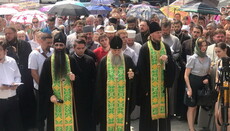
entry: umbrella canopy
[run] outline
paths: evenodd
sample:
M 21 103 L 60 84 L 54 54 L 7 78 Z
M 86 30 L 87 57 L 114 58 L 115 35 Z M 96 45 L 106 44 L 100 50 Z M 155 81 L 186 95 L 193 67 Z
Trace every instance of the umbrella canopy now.
M 101 6 L 103 5 L 99 6 L 101 5 L 96 5 L 92 6 L 88 6 L 87 8 L 90 12 L 92 14 L 108 14 L 112 9 L 106 6 Z
M 89 15 L 90 13 L 87 9 L 87 8 L 81 6 L 70 4 L 62 4 L 60 5 L 56 5 L 51 8 L 48 12 L 48 14 L 54 14 L 62 16 L 78 16 L 85 15 Z
M 91 5 L 103 5 L 110 4 L 114 3 L 114 0 L 91 0 L 90 4 L 91 2 Z
M 203 14 L 220 14 L 220 11 L 215 7 L 210 6 L 202 2 L 198 2 L 196 3 L 189 3 L 182 6 L 181 7 L 179 10 L 189 12 L 193 12 Z
M 230 5 L 230 1 L 228 0 L 219 0 L 219 3 L 217 8 L 225 7 L 229 5 Z
M 165 6 L 159 9 L 166 15 L 166 16 L 170 18 L 174 18 L 174 16 L 176 13 L 180 13 L 182 17 L 184 16 L 188 16 L 188 13 L 183 11 L 180 11 L 179 8 L 186 3 L 190 2 L 188 1 L 190 0 L 177 0 L 175 1 L 168 6 Z
M 22 11 L 22 9 L 18 4 L 12 3 L 8 3 L 10 4 L 4 4 L 0 5 L 1 9 L 2 7 L 5 8 L 12 8 L 17 10 L 18 11 Z
M 52 5 L 48 5 L 44 6 L 39 9 L 41 12 L 48 12 L 54 5 L 53 3 Z
M 40 11 L 44 12 L 48 12 L 53 6 L 58 5 L 68 4 L 72 4 L 84 7 L 86 6 L 82 3 L 78 1 L 60 1 L 58 2 L 57 2 L 54 4 L 44 6 L 39 9 Z
M 15 9 L 11 8 L 0 8 L 0 15 L 12 15 L 17 13 L 19 12 Z
M 27 10 L 29 11 L 25 11 L 19 12 L 12 17 L 11 21 L 13 22 L 17 22 L 21 23 L 26 24 L 32 23 L 32 19 L 35 18 L 37 18 L 40 22 L 48 20 L 47 19 L 47 15 L 37 10 Z
M 141 19 L 148 20 L 149 20 L 152 14 L 157 14 L 161 20 L 163 18 L 166 16 L 160 11 L 162 10 L 158 10 L 160 9 L 153 6 L 145 4 L 138 4 L 140 5 L 135 5 L 130 9 L 129 10 L 127 13 L 127 16 L 133 16 Z
M 55 3 L 55 5 L 59 5 L 62 4 L 60 5 L 65 4 L 72 4 L 84 7 L 86 6 L 82 3 L 78 1 L 59 1 Z

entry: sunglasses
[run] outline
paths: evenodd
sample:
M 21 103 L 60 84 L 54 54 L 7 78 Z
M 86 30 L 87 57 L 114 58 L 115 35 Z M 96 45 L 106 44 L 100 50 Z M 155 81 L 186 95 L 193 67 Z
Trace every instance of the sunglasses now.
M 34 22 L 32 22 L 33 24 L 38 23 L 38 21 Z

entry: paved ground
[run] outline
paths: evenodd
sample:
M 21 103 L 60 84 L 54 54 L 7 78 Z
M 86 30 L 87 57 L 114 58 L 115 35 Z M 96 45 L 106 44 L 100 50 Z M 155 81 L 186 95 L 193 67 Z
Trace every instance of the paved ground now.
M 174 118 L 171 122 L 171 131 L 188 131 L 188 126 L 186 121 L 179 121 L 175 119 Z M 131 125 L 132 127 L 132 131 L 139 131 L 138 127 L 139 129 L 139 120 L 134 120 L 136 121 L 132 121 Z

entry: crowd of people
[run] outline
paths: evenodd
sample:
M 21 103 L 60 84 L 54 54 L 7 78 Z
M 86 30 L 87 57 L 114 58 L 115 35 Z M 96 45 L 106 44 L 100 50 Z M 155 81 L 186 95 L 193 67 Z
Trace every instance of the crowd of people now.
M 0 130 L 7 131 L 31 131 L 35 130 L 60 131 L 97 131 L 130 131 L 131 113 L 139 106 L 139 131 L 171 131 L 170 121 L 175 117 L 188 122 L 188 130 L 195 131 L 194 123 L 200 114 L 197 115 L 198 90 L 209 84 L 212 90 L 221 91 L 216 84 L 219 80 L 219 73 L 222 66 L 222 58 L 230 56 L 230 8 L 221 7 L 221 14 L 216 16 L 195 14 L 181 18 L 181 14 L 176 13 L 173 19 L 169 18 L 160 19 L 157 14 L 153 14 L 149 20 L 144 20 L 126 15 L 128 8 L 121 4 L 121 7 L 114 7 L 108 16 L 101 15 L 77 16 L 49 16 L 46 22 L 42 22 L 34 17 L 31 24 L 14 23 L 10 21 L 12 15 L 6 15 L 0 18 L 0 117 Z M 221 100 L 219 96 L 217 100 L 213 105 L 215 118 L 215 131 L 221 131 L 219 123 L 223 123 L 220 111 Z M 230 110 L 228 101 L 228 114 L 227 118 L 230 123 Z M 224 80 L 230 85 L 229 78 Z M 226 130 L 230 130 L 229 125 Z M 219 20 L 213 19 L 219 17 Z M 228 96 L 230 92 L 228 88 Z

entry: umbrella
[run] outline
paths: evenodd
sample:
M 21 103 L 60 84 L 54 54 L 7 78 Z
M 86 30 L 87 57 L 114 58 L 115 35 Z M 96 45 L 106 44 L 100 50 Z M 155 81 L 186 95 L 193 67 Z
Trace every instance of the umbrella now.
M 89 15 L 90 13 L 87 9 L 87 8 L 81 6 L 70 4 L 62 4 L 60 5 L 56 5 L 51 8 L 48 12 L 48 14 L 54 14 L 62 16 L 78 16 L 85 15 Z
M 166 16 L 170 18 L 174 18 L 174 16 L 176 13 L 180 13 L 182 17 L 187 16 L 188 16 L 188 13 L 183 11 L 180 11 L 179 8 L 186 3 L 190 2 L 188 1 L 190 0 L 177 0 L 175 1 L 169 5 L 167 6 L 165 6 L 159 9 L 166 15 Z
M 179 10 L 189 12 L 193 12 L 203 14 L 216 14 L 216 15 L 220 14 L 220 11 L 215 7 L 210 6 L 202 2 L 198 2 L 196 3 L 189 3 L 182 6 L 181 7 Z
M 230 5 L 230 1 L 228 0 L 219 0 L 219 3 L 217 8 L 225 7 L 229 5 Z
M 103 5 L 99 6 L 101 5 L 96 5 L 92 6 L 88 6 L 87 8 L 91 13 L 92 14 L 108 14 L 112 9 L 106 6 L 101 6 Z
M 72 4 L 84 7 L 86 6 L 82 3 L 78 1 L 59 1 L 54 4 L 56 5 L 68 4 Z
M 12 14 L 10 15 L 15 14 L 19 12 L 15 9 L 11 8 L 0 8 L 0 15 L 8 15 Z
M 12 3 L 8 3 L 10 4 L 4 4 L 0 5 L 1 9 L 2 7 L 5 8 L 12 8 L 17 10 L 18 11 L 22 11 L 22 9 L 18 4 Z
M 48 12 L 54 5 L 53 3 L 52 5 L 48 5 L 44 6 L 39 9 L 41 12 Z
M 19 12 L 12 17 L 11 21 L 13 22 L 17 22 L 25 24 L 32 23 L 32 19 L 35 18 L 37 18 L 40 22 L 48 20 L 47 19 L 47 15 L 37 10 L 27 10 L 29 11 L 25 11 Z
M 160 11 L 162 10 L 158 10 L 160 9 L 153 6 L 145 4 L 138 4 L 140 5 L 135 5 L 130 9 L 129 10 L 127 13 L 127 16 L 133 16 L 141 19 L 148 20 L 149 20 L 152 14 L 157 14 L 161 20 L 163 18 L 166 16 Z
M 43 6 L 43 7 L 39 9 L 40 11 L 44 12 L 48 12 L 52 7 L 56 5 L 69 4 L 79 5 L 80 6 L 85 7 L 85 5 L 78 1 L 58 1 L 60 2 L 56 2 L 55 4 Z
M 110 4 L 114 3 L 114 0 L 91 0 L 90 4 L 93 5 L 103 5 Z

